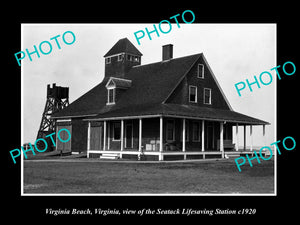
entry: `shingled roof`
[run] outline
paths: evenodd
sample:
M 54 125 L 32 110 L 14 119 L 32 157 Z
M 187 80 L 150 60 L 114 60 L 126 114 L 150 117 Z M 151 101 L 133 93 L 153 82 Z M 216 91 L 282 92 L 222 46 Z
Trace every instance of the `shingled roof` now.
M 116 119 L 119 119 L 129 117 L 136 118 L 153 115 L 154 116 L 159 116 L 174 117 L 196 119 L 202 119 L 206 120 L 223 121 L 232 122 L 242 124 L 260 125 L 269 124 L 268 122 L 251 117 L 231 110 L 218 109 L 214 108 L 187 105 L 171 104 L 164 103 L 160 104 L 145 104 L 134 107 L 134 111 L 132 107 L 128 107 L 110 110 L 89 118 L 88 120 Z
M 188 105 L 170 104 L 166 104 L 165 101 L 175 88 L 196 62 L 203 54 L 201 53 L 184 57 L 143 65 L 133 67 L 125 77 L 131 81 L 131 87 L 122 93 L 116 104 L 111 105 L 107 105 L 107 92 L 106 85 L 110 78 L 106 77 L 103 81 L 85 94 L 76 100 L 64 109 L 54 114 L 51 118 L 61 118 L 84 117 L 90 120 L 98 120 L 127 117 L 134 117 L 150 115 L 173 116 L 191 118 L 233 122 L 257 125 L 270 123 L 238 113 L 232 110 L 217 109 L 213 108 Z
M 108 82 L 107 81 L 106 87 L 110 86 L 111 85 L 112 85 L 117 88 L 124 88 L 126 89 L 131 87 L 131 85 L 132 81 L 130 80 L 118 78 L 112 77 L 111 76 Z
M 139 56 L 142 56 L 142 53 L 126 38 L 122 38 L 124 39 L 120 39 L 104 56 L 105 57 L 121 53 L 126 53 L 124 52 L 131 54 Z
M 107 90 L 105 86 L 110 78 L 106 78 L 99 84 L 82 96 L 80 97 L 63 110 L 53 114 L 53 118 L 86 116 L 97 114 L 123 108 L 130 106 L 135 106 L 149 104 L 160 104 L 166 99 L 182 77 L 186 74 L 202 53 L 200 54 L 192 55 L 175 59 L 140 66 L 136 66 L 131 69 L 125 78 L 132 81 L 131 87 L 125 91 L 115 105 L 106 105 L 107 99 Z

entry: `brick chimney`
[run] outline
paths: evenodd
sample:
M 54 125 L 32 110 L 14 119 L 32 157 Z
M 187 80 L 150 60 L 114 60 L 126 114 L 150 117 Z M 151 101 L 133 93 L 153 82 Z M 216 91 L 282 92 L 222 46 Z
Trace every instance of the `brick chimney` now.
M 162 46 L 162 59 L 163 61 L 168 60 L 173 58 L 173 46 L 172 44 L 169 44 Z

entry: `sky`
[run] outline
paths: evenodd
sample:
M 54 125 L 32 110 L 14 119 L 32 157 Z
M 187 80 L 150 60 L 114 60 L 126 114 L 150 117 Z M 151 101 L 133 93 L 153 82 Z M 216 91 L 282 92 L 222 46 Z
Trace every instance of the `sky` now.
M 162 46 L 166 44 L 173 44 L 173 58 L 181 57 L 202 52 L 207 60 L 233 110 L 272 123 L 266 127 L 266 138 L 262 139 L 262 126 L 253 126 L 253 146 L 271 145 L 276 139 L 275 125 L 276 115 L 276 78 L 275 71 L 269 70 L 276 66 L 276 24 L 204 24 L 196 23 L 188 24 L 180 23 L 180 29 L 176 24 L 172 24 L 172 30 L 166 34 L 161 33 L 158 38 L 154 32 L 151 40 L 145 35 L 138 46 L 134 33 L 147 27 L 149 31 L 153 28 L 153 24 L 142 24 L 21 24 L 21 52 L 26 49 L 30 52 L 34 51 L 34 44 L 37 48 L 42 41 L 49 41 L 52 45 L 52 52 L 47 55 L 40 54 L 40 58 L 35 54 L 31 54 L 32 62 L 27 56 L 21 61 L 22 91 L 22 109 L 21 113 L 22 125 L 22 143 L 30 142 L 34 143 L 38 131 L 46 101 L 47 84 L 57 83 L 56 86 L 69 87 L 69 102 L 72 102 L 102 81 L 104 77 L 104 56 L 119 39 L 126 37 L 137 47 L 142 54 L 142 65 L 160 61 L 162 56 Z M 253 85 L 253 93 L 247 88 L 241 92 L 242 96 L 238 95 L 234 85 L 244 80 L 254 81 L 254 76 L 258 77 L 264 71 L 269 71 L 273 76 L 273 82 L 268 86 L 261 85 L 260 89 Z M 62 39 L 62 35 L 67 31 L 72 31 L 77 39 L 72 45 L 66 45 Z M 243 144 L 243 130 L 240 126 L 239 131 L 240 146 Z M 61 49 L 58 49 L 55 40 L 49 39 L 58 35 Z M 247 131 L 247 145 L 249 145 L 249 125 Z M 69 35 L 65 35 L 67 41 L 73 40 Z M 44 51 L 48 51 L 46 43 L 43 47 Z

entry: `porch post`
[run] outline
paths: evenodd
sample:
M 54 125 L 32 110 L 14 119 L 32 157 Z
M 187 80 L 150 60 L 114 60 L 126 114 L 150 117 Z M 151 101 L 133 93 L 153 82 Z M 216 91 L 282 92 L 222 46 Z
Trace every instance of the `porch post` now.
M 204 124 L 205 126 L 204 122 L 205 124 L 204 120 L 202 120 L 202 124 L 201 135 L 201 150 L 203 153 L 204 149 Z
M 104 121 L 104 125 L 103 138 L 103 149 L 105 152 L 106 148 L 106 127 L 107 123 L 108 122 Z
M 237 152 L 239 149 L 238 145 L 239 146 L 238 130 L 238 123 L 236 123 L 236 143 L 235 148 Z
M 121 141 L 120 139 L 121 143 L 120 141 L 121 147 L 121 151 L 125 150 L 124 149 L 124 120 L 121 120 Z
M 161 115 L 160 120 L 160 147 L 159 152 L 160 150 L 159 159 L 160 161 L 163 160 L 163 154 L 162 156 L 163 146 L 163 118 Z
M 265 131 L 265 125 L 263 125 L 263 143 L 264 147 L 266 144 Z
M 186 137 L 185 139 L 186 135 L 186 120 L 187 119 L 183 118 L 183 122 L 182 137 L 182 151 L 185 152 L 186 150 L 186 143 L 185 141 Z M 186 154 L 184 154 L 184 161 L 186 158 Z
M 250 151 L 254 150 L 253 149 L 253 139 L 252 128 L 253 128 L 251 124 L 250 126 Z
M 244 125 L 244 151 L 246 151 L 246 125 Z
M 220 150 L 222 153 L 222 158 L 224 158 L 224 151 L 223 136 L 223 128 L 224 122 L 222 122 L 224 121 L 220 122 Z
M 87 141 L 87 158 L 89 158 L 90 143 L 90 135 L 91 123 L 89 120 L 88 124 L 88 128 Z
M 142 120 L 143 119 L 139 118 L 139 142 L 138 149 L 140 153 L 142 150 Z

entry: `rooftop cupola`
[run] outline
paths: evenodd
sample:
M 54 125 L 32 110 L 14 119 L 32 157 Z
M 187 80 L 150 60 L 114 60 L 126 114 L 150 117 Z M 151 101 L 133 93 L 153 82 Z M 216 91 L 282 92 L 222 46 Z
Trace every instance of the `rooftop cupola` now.
M 118 41 L 104 56 L 105 60 L 105 77 L 113 77 L 126 78 L 126 75 L 133 66 L 140 65 L 141 63 L 141 58 L 142 54 L 127 38 L 123 38 Z

